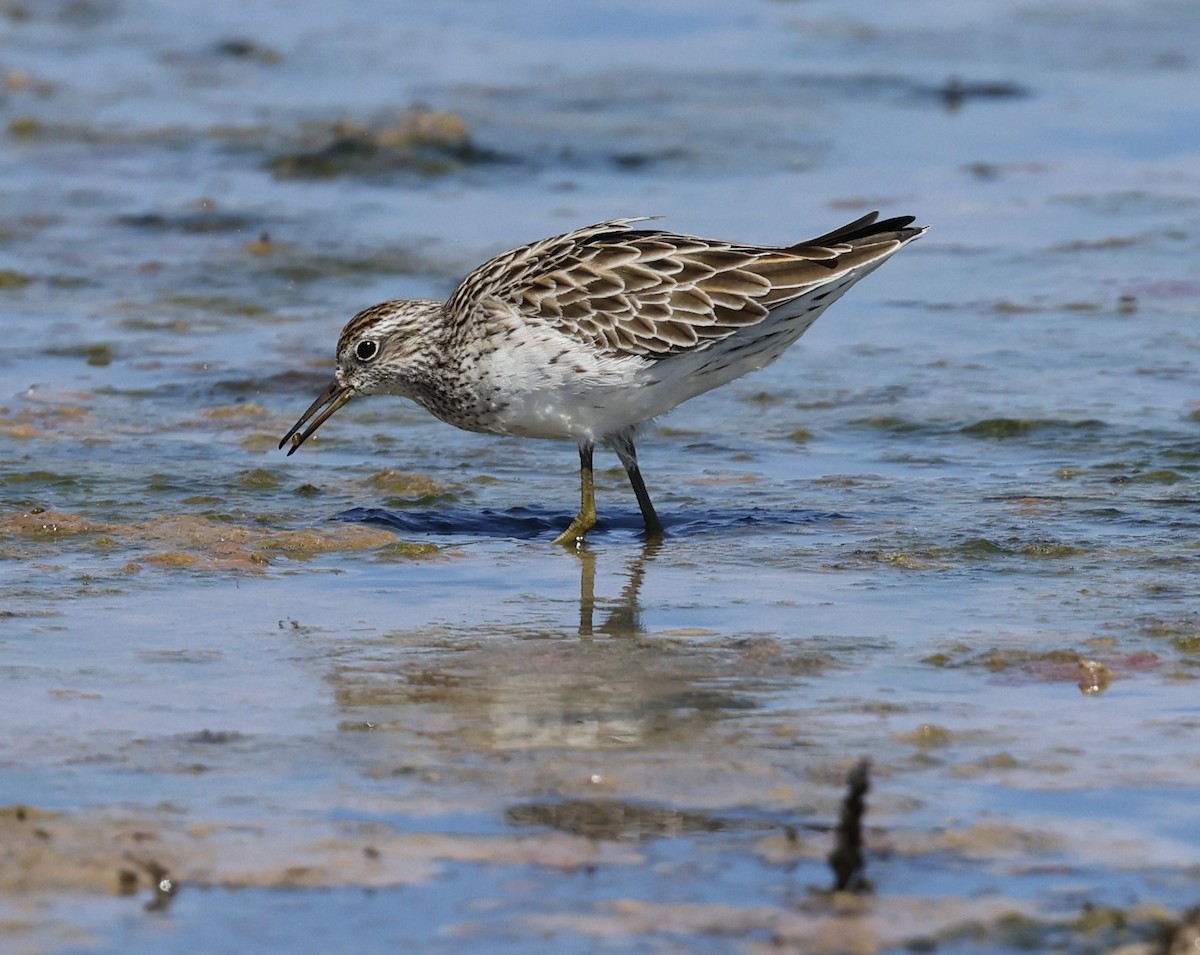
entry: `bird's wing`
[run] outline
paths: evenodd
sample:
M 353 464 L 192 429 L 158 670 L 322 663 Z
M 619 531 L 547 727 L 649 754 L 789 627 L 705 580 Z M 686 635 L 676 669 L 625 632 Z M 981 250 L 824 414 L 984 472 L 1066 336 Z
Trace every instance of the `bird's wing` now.
M 514 309 L 529 321 L 542 321 L 564 334 L 611 355 L 661 358 L 709 345 L 765 318 L 772 309 L 827 283 L 833 283 L 860 266 L 890 254 L 922 230 L 906 228 L 912 217 L 878 221 L 874 213 L 818 238 L 785 248 L 753 247 L 661 231 L 630 228 L 640 219 L 611 220 L 528 245 L 494 258 L 467 277 L 445 305 L 450 313 L 481 315 Z

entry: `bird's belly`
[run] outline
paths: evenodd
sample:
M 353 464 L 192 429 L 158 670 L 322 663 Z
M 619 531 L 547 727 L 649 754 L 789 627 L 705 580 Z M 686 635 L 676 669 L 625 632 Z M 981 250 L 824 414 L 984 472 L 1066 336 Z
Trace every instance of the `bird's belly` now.
M 627 388 L 598 386 L 590 388 L 548 388 L 534 389 L 511 395 L 490 413 L 487 430 L 497 433 L 544 439 L 596 440 L 636 425 L 668 409 L 646 401 L 649 395 L 635 385 Z
M 542 439 L 599 440 L 662 415 L 689 399 L 768 363 L 754 355 L 740 361 L 724 361 L 707 349 L 702 349 L 658 363 L 634 357 L 620 368 L 610 368 L 594 373 L 539 377 L 535 382 L 525 379 L 489 383 L 490 399 L 477 408 L 473 423 L 452 422 L 472 430 Z

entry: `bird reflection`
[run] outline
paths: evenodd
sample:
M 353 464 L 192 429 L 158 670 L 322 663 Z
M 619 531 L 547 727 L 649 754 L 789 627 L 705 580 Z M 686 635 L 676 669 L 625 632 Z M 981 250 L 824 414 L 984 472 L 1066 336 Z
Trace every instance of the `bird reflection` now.
M 403 746 L 405 763 L 421 764 L 418 753 L 440 763 L 453 752 L 506 751 L 552 746 L 581 751 L 646 745 L 653 741 L 693 739 L 714 721 L 755 706 L 746 696 L 711 681 L 729 665 L 729 656 L 702 643 L 691 647 L 647 635 L 641 592 L 663 544 L 648 541 L 634 549 L 583 549 L 553 557 L 555 562 L 572 561 L 579 574 L 578 614 L 562 620 L 560 600 L 532 593 L 497 605 L 484 603 L 467 610 L 476 620 L 462 624 L 427 624 L 348 639 L 326 657 L 346 728 L 386 733 Z M 613 597 L 603 594 L 606 585 L 620 589 Z
M 662 539 L 647 540 L 629 563 L 626 573 L 626 581 L 614 605 L 610 607 L 598 631 L 610 637 L 630 637 L 644 633 L 641 616 L 640 591 L 645 578 L 646 568 L 663 546 Z M 580 563 L 580 601 L 579 636 L 586 638 L 592 637 L 596 631 L 594 621 L 596 606 L 595 588 L 597 556 L 591 549 L 580 549 L 574 556 Z

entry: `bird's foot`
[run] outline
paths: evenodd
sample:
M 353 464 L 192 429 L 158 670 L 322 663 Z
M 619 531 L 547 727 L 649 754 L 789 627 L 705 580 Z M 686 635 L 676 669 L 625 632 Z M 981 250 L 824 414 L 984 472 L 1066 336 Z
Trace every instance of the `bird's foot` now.
M 570 547 L 576 547 L 583 543 L 586 535 L 595 525 L 598 520 L 593 510 L 591 513 L 580 512 L 564 532 L 554 539 L 553 543 Z

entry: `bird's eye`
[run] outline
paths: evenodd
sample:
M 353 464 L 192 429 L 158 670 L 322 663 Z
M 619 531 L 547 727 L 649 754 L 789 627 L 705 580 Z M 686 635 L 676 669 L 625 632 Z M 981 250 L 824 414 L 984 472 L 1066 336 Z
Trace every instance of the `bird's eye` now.
M 370 339 L 364 339 L 355 346 L 355 354 L 359 361 L 366 362 L 371 360 L 378 354 L 379 348 L 378 342 Z

